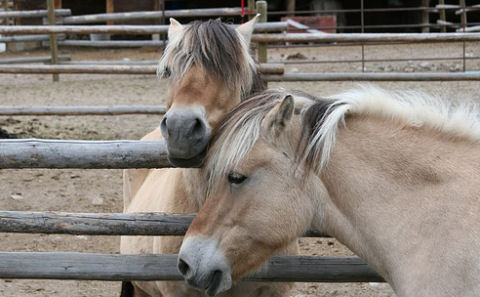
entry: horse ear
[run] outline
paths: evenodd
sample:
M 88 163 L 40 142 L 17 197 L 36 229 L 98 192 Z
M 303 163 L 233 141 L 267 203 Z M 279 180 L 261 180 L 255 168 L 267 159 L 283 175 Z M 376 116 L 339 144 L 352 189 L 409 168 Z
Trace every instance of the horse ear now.
M 282 100 L 272 111 L 274 112 L 272 119 L 271 125 L 274 135 L 277 136 L 284 130 L 292 116 L 294 111 L 294 101 L 292 95 L 286 95 Z
M 250 44 L 251 36 L 253 32 L 255 24 L 259 15 L 258 13 L 256 16 L 249 21 L 241 25 L 236 28 L 237 32 L 239 32 L 244 38 L 248 46 Z
M 171 40 L 180 32 L 183 30 L 183 25 L 175 19 L 174 18 L 170 18 L 170 25 L 168 29 L 168 39 Z

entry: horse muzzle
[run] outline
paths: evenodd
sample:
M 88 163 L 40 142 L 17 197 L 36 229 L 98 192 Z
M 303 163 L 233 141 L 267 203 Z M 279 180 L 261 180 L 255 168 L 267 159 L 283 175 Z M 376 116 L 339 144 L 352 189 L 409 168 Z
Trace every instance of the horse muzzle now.
M 180 251 L 178 259 L 178 268 L 188 285 L 200 290 L 205 290 L 208 296 L 214 296 L 231 288 L 232 284 L 231 269 L 222 251 L 218 249 L 215 240 L 199 236 L 193 236 L 185 239 Z
M 201 109 L 197 108 L 172 108 L 167 112 L 161 122 L 160 128 L 167 145 L 168 160 L 174 165 L 181 167 L 195 167 L 201 165 L 205 156 L 206 149 L 211 135 L 211 130 Z

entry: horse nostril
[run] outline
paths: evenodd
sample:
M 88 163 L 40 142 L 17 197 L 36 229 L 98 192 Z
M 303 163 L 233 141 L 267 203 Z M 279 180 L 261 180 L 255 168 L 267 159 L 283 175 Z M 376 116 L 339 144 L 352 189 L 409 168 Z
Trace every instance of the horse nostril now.
M 168 138 L 167 120 L 167 118 L 168 117 L 164 116 L 161 122 L 160 127 L 161 132 L 164 138 Z
M 205 130 L 204 125 L 200 119 L 195 119 L 195 122 L 193 126 L 192 127 L 192 136 L 194 136 L 196 138 L 203 138 L 204 134 L 205 134 Z
M 190 267 L 189 266 L 184 260 L 180 259 L 179 258 L 178 265 L 178 269 L 184 277 L 185 276 L 186 276 L 189 271 L 190 271 Z

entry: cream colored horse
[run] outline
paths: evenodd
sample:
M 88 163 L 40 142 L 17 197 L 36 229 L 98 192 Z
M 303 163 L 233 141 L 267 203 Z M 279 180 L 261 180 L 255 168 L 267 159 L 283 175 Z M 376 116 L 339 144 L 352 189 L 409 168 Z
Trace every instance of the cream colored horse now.
M 167 98 L 168 111 L 162 120 L 160 128 L 145 136 L 142 140 L 160 140 L 165 136 L 170 162 L 178 166 L 198 165 L 202 158 L 210 137 L 211 129 L 215 128 L 221 117 L 248 95 L 264 87 L 256 71 L 256 66 L 248 52 L 250 39 L 255 19 L 235 29 L 219 21 L 197 22 L 184 26 L 172 19 L 168 34 L 170 41 L 159 64 L 159 74 L 168 80 L 169 88 Z M 200 177 L 199 169 L 191 169 L 171 168 L 173 169 L 129 170 L 124 171 L 124 213 L 143 212 L 194 213 L 199 210 L 205 198 L 205 187 Z M 191 289 L 182 282 L 133 282 L 133 288 L 125 282 L 122 291 L 122 296 L 131 296 L 133 291 L 133 296 L 172 297 L 195 296 L 205 296 L 202 292 Z M 178 253 L 183 237 L 133 237 L 123 236 L 121 240 L 121 253 L 127 254 L 144 253 Z M 288 285 L 249 283 L 241 283 L 223 295 L 228 296 L 281 296 L 288 291 Z M 290 250 L 295 253 L 295 245 Z
M 372 87 L 365 87 L 335 96 L 328 100 L 317 100 L 285 91 L 267 92 L 243 103 L 228 115 L 214 138 L 206 163 L 209 185 L 209 197 L 187 232 L 179 257 L 179 268 L 188 282 L 213 293 L 222 292 L 231 286 L 232 280 L 243 276 L 263 263 L 278 249 L 283 248 L 309 228 L 333 235 L 364 259 L 391 284 L 399 297 L 428 296 L 434 297 L 451 296 L 480 296 L 480 114 L 474 105 L 453 104 L 415 92 L 391 93 Z

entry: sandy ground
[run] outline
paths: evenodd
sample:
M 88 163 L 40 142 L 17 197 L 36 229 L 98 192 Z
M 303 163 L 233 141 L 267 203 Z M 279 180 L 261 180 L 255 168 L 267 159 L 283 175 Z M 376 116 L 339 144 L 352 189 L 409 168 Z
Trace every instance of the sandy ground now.
M 86 212 L 121 212 L 122 207 L 121 194 L 122 189 L 121 170 L 0 170 L 0 210 L 20 210 Z M 0 75 L 0 105 L 86 105 L 129 104 L 163 104 L 165 84 L 153 76 L 101 75 L 62 75 L 59 83 L 52 83 L 50 75 Z M 43 117 L 0 117 L 0 127 L 21 137 L 30 137 L 68 139 L 138 139 L 159 124 L 160 116 L 129 115 L 125 116 Z M 119 253 L 119 237 L 6 234 L 0 234 L 0 251 L 65 251 Z M 91 296 L 114 297 L 119 296 L 120 283 L 116 282 L 28 280 L 0 280 L 0 296 L 25 297 L 61 297 Z M 380 297 L 395 296 L 389 285 L 373 283 L 351 284 L 298 283 L 289 296 L 365 296 Z M 365 54 L 366 59 L 424 57 L 461 57 L 462 44 L 447 44 L 421 45 L 367 46 Z M 446 98 L 479 100 L 478 82 L 386 82 L 378 84 L 386 88 L 406 88 L 440 94 Z M 341 47 L 274 49 L 269 51 L 269 61 L 308 59 L 326 60 L 359 58 L 361 54 L 359 47 L 345 46 Z M 458 71 L 462 66 L 461 60 L 449 60 L 437 62 L 425 61 L 385 62 L 366 63 L 366 71 Z M 78 50 L 68 49 L 61 52 L 72 55 L 73 60 L 118 60 L 126 58 L 133 60 L 150 60 L 159 58 L 160 53 L 155 50 Z M 302 253 L 313 255 L 353 255 L 348 249 L 333 239 L 317 238 L 302 238 L 300 242 Z M 294 82 L 288 83 L 271 83 L 270 87 L 294 88 L 323 96 L 355 86 L 354 82 Z M 361 71 L 360 63 L 289 65 L 289 71 Z M 467 56 L 480 56 L 480 44 L 471 43 L 466 46 Z M 476 60 L 468 60 L 467 65 L 469 70 L 480 70 L 480 63 Z M 27 55 L 4 53 L 0 58 Z M 38 56 L 46 54 L 45 52 L 32 52 L 29 56 Z

